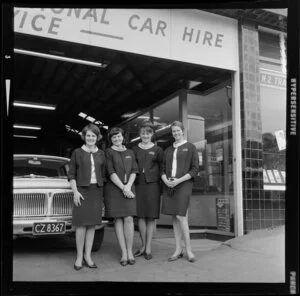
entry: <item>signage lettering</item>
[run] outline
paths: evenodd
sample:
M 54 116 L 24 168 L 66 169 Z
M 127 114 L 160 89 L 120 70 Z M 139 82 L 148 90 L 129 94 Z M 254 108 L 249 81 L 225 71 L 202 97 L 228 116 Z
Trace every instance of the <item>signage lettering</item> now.
M 142 32 L 146 29 L 149 30 L 150 33 L 153 34 L 153 30 L 152 19 L 148 17 L 140 28 L 138 27 L 139 21 L 133 23 L 134 18 L 135 19 L 140 20 L 140 16 L 139 16 L 135 14 L 130 17 L 128 22 L 129 26 L 132 30 L 138 30 L 138 28 L 140 32 Z M 155 35 L 159 35 L 159 31 L 161 31 L 162 36 L 166 36 L 166 35 L 164 31 L 167 27 L 167 26 L 166 22 L 159 20 L 156 25 Z
M 208 44 L 209 46 L 222 47 L 222 38 L 225 36 L 222 34 L 217 33 L 214 39 L 214 35 L 210 32 L 208 31 L 204 31 L 203 37 L 202 40 L 202 45 L 204 45 Z M 197 34 L 198 35 L 194 34 L 194 28 L 189 29 L 188 27 L 185 27 L 184 30 L 182 38 L 183 41 L 185 41 L 187 36 L 188 40 L 188 42 L 192 42 L 194 39 L 194 43 L 199 43 L 199 41 L 201 34 L 201 30 L 197 29 Z
M 286 88 L 286 78 L 283 76 L 279 74 L 274 73 L 265 71 L 266 70 L 261 70 L 260 77 L 260 84 L 264 86 L 268 86 L 273 87 L 284 89 Z
M 297 79 L 295 78 L 291 78 L 290 81 L 290 121 L 289 134 L 292 135 L 297 135 L 297 111 L 296 113 L 297 107 Z
M 77 43 L 129 52 L 162 58 L 187 62 L 225 69 L 236 70 L 238 66 L 237 21 L 202 11 L 191 9 L 107 9 L 61 8 L 25 8 L 15 7 L 14 12 L 14 32 Z M 152 46 L 155 42 L 160 46 Z M 198 53 L 201 48 L 201 54 Z

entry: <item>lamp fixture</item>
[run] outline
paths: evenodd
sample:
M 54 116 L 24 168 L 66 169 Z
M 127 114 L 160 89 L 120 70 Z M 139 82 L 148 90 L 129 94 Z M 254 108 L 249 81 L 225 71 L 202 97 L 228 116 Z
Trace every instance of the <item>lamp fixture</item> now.
M 14 128 L 25 129 L 40 130 L 41 130 L 41 126 L 36 126 L 21 124 L 14 124 L 13 126 Z
M 62 61 L 75 63 L 82 64 L 90 66 L 94 66 L 102 68 L 104 68 L 108 65 L 107 64 L 89 61 L 85 60 L 70 58 L 62 56 L 54 55 L 38 52 L 25 50 L 14 48 L 14 52 L 17 53 L 27 55 L 40 57 L 45 58 Z
M 156 133 L 163 130 L 167 129 L 171 127 L 171 124 L 170 124 L 168 125 L 167 125 L 155 131 L 155 133 Z
M 20 138 L 30 138 L 34 139 L 38 137 L 37 136 L 33 136 L 23 135 L 19 135 L 15 134 L 12 136 Z
M 42 109 L 51 110 L 55 110 L 56 108 L 56 106 L 54 105 L 38 103 L 28 102 L 19 101 L 15 101 L 14 100 L 13 105 L 18 107 L 33 108 Z
M 141 137 L 135 137 L 137 138 L 133 138 L 130 142 L 134 142 L 141 139 L 139 138 Z
M 77 115 L 81 117 L 82 117 L 82 118 L 87 120 L 94 124 L 99 125 L 103 128 L 106 129 L 108 129 L 108 126 L 105 126 L 104 123 L 98 120 L 97 120 L 91 116 L 88 116 L 86 113 L 82 112 L 81 112 Z
M 86 116 L 88 117 L 84 118 L 93 123 L 96 119 L 90 116 Z

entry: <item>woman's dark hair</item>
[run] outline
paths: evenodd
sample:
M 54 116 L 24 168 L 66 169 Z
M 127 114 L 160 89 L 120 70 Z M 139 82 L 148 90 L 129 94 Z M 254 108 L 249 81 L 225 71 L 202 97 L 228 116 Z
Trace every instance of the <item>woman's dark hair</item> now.
M 81 137 L 84 142 L 85 140 L 85 139 L 87 131 L 91 131 L 92 132 L 97 136 L 97 141 L 101 140 L 102 138 L 102 137 L 99 127 L 94 124 L 91 123 L 86 126 L 85 126 L 81 132 Z
M 139 132 L 141 132 L 141 129 L 145 129 L 148 132 L 154 133 L 154 126 L 152 122 L 150 121 L 144 121 L 144 123 L 143 121 L 139 127 Z
M 176 127 L 182 128 L 180 129 L 184 132 L 185 129 L 183 123 L 179 121 L 175 121 L 171 124 L 170 128 L 171 130 L 173 126 L 178 126 Z
M 112 145 L 112 141 L 111 140 L 112 136 L 116 135 L 120 133 L 121 133 L 124 139 L 123 138 L 123 142 L 122 144 L 126 143 L 125 142 L 125 133 L 123 129 L 119 127 L 115 127 L 111 129 L 110 130 L 108 133 L 108 139 L 110 147 Z

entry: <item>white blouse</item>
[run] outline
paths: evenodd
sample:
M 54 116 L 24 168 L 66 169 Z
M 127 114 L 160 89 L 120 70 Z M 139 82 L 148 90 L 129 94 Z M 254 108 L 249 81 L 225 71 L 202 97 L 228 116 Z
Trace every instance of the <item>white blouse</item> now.
M 89 148 L 85 145 L 83 145 L 82 148 L 84 150 L 89 153 L 90 153 L 91 165 L 91 176 L 90 183 L 92 184 L 96 184 L 97 182 L 95 171 L 95 167 L 94 160 L 92 153 L 93 152 L 97 152 L 98 150 L 97 146 L 94 150 L 87 149 Z
M 184 141 L 179 143 L 180 144 L 173 143 L 173 146 L 175 149 L 173 153 L 172 168 L 171 173 L 171 177 L 175 177 L 176 176 L 177 166 L 177 153 L 178 147 L 188 142 L 185 139 Z

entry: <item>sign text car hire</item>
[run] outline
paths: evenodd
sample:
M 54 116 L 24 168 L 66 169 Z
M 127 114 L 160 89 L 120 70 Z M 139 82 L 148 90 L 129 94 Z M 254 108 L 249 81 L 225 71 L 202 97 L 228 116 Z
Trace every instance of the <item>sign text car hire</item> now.
M 33 35 L 95 46 L 169 59 L 233 70 L 238 70 L 238 53 L 237 24 L 235 20 L 198 10 L 186 9 L 98 9 L 64 8 L 14 8 L 14 32 Z

